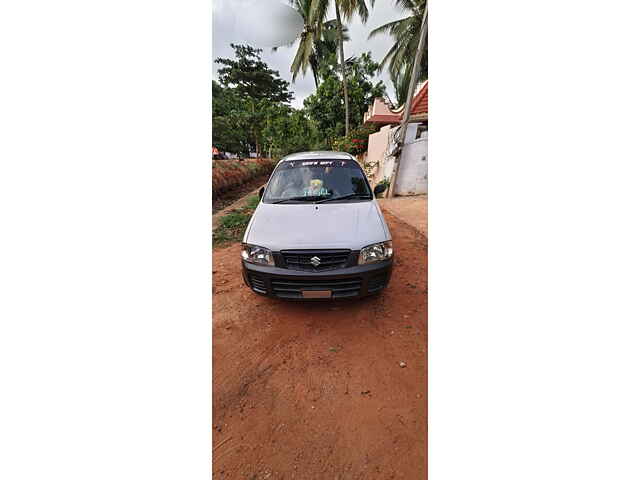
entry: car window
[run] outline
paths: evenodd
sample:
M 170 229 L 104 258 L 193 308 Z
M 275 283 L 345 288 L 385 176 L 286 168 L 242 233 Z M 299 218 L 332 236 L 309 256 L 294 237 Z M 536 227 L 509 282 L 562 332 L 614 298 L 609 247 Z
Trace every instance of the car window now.
M 341 197 L 349 195 L 366 196 L 371 197 L 371 193 L 360 166 L 352 160 L 315 160 L 313 161 L 287 161 L 280 164 L 274 173 L 267 187 L 263 198 L 266 203 L 294 198 L 298 201 L 310 200 L 320 198 L 325 199 Z

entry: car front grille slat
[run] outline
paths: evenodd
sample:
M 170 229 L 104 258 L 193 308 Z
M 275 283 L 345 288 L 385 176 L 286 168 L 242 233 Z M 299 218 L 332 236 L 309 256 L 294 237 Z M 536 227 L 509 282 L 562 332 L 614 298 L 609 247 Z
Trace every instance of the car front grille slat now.
M 249 277 L 249 281 L 252 289 L 260 293 L 266 294 L 267 292 L 266 283 L 264 278 L 258 275 L 250 274 Z
M 333 286 L 340 286 L 360 284 L 362 282 L 358 279 L 353 280 L 347 280 L 349 281 L 341 280 L 334 281 L 332 280 L 303 280 L 299 281 L 291 280 L 272 280 L 272 285 L 276 285 L 286 287 L 286 286 L 303 287 L 317 287 L 319 288 Z
M 369 280 L 367 288 L 369 293 L 372 293 L 383 289 L 386 285 L 388 281 L 388 275 L 385 273 L 373 277 Z
M 294 270 L 307 271 L 324 271 L 333 270 L 346 267 L 348 263 L 351 254 L 351 250 L 290 250 L 281 252 L 283 263 L 282 267 Z M 311 259 L 315 257 L 319 258 L 319 262 L 317 266 L 312 263 Z
M 284 298 L 303 298 L 302 290 L 331 290 L 333 298 L 339 298 L 355 296 L 359 295 L 362 284 L 361 278 L 357 278 L 342 280 L 289 280 L 291 279 L 283 280 L 273 278 L 271 281 L 271 286 L 273 293 L 277 296 Z

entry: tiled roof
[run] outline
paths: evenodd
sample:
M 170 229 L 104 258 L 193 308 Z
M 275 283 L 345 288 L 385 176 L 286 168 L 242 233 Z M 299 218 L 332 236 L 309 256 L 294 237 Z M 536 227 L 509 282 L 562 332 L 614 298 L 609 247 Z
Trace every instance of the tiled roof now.
M 364 123 L 382 124 L 399 124 L 402 118 L 404 110 L 404 106 L 397 110 L 390 110 L 387 106 L 383 99 L 376 98 L 374 103 L 365 114 L 364 119 Z M 425 81 L 423 84 L 418 86 L 417 92 L 412 99 L 411 106 L 410 116 L 425 116 L 428 112 L 428 81 Z
M 414 115 L 428 113 L 428 82 L 427 80 L 414 97 L 412 103 L 411 111 L 411 115 Z

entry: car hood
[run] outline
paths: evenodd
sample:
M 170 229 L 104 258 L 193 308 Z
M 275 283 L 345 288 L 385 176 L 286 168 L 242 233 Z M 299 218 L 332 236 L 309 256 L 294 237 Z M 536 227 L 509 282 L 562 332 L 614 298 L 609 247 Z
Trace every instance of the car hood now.
M 275 251 L 290 249 L 318 249 L 345 248 L 357 250 L 374 243 L 390 240 L 389 233 L 376 201 L 363 202 L 306 204 L 273 204 L 259 203 L 245 234 L 245 243 L 262 246 Z

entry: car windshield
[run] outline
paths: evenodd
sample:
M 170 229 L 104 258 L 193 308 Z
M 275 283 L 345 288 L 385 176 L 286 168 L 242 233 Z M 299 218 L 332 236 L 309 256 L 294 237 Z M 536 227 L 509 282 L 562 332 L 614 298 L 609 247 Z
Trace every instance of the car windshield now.
M 372 199 L 370 189 L 359 165 L 354 160 L 294 160 L 281 163 L 274 173 L 264 194 L 263 200 L 265 203 L 292 202 L 330 201 L 333 197 L 337 200 L 349 196 L 343 201 L 349 201 L 363 199 Z

